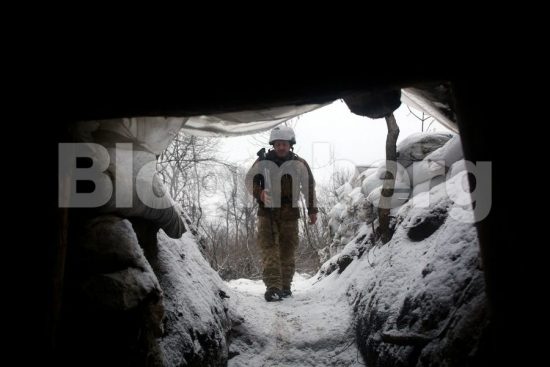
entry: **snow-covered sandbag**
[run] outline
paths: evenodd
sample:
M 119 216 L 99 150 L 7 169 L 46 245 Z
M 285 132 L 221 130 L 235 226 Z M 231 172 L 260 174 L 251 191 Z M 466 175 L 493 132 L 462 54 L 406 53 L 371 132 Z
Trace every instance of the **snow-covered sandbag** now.
M 338 200 L 343 200 L 347 194 L 348 195 L 351 192 L 353 188 L 349 182 L 347 182 L 335 190 L 337 191 L 336 192 Z
M 407 168 L 413 186 L 417 185 L 432 178 L 446 173 L 454 163 L 463 158 L 463 154 L 461 142 L 459 135 L 454 135 L 445 145 L 428 155 L 423 161 L 415 162 Z
M 386 168 L 384 163 L 381 166 L 377 168 L 375 173 L 368 176 L 363 182 L 361 192 L 367 197 L 375 189 L 383 185 L 384 179 L 386 172 Z M 402 189 L 409 188 L 410 184 L 410 180 L 409 175 L 406 169 L 402 166 L 398 164 L 397 167 L 397 177 L 395 183 L 395 187 Z
M 352 180 L 352 186 L 355 187 L 360 186 L 367 177 L 375 173 L 376 172 L 378 167 L 376 165 L 366 169 L 358 175 Z
M 412 134 L 399 143 L 397 147 L 397 162 L 404 167 L 407 167 L 415 161 L 419 161 L 423 159 L 428 155 L 444 145 L 449 140 L 454 136 L 450 133 L 415 133 L 417 134 Z
M 362 193 L 366 196 L 367 196 L 376 188 L 382 185 L 383 184 L 383 180 L 379 177 L 378 170 L 376 173 L 369 176 L 363 181 L 362 186 Z
M 463 158 L 463 153 L 461 140 L 459 135 L 455 135 L 446 143 L 440 148 L 429 154 L 424 160 L 431 161 L 443 161 L 446 168 L 451 167 L 454 163 Z
M 408 189 L 401 191 L 402 190 L 394 191 L 391 200 L 391 208 L 399 207 L 405 203 L 406 203 L 410 195 L 410 191 L 408 186 L 405 187 Z M 382 186 L 375 189 L 368 195 L 367 200 L 376 208 L 378 208 L 382 189 Z
M 349 216 L 348 209 L 348 205 L 344 204 L 344 210 L 340 213 L 340 217 L 338 218 L 341 223 L 343 223 Z
M 447 179 L 454 177 L 454 176 L 462 171 L 466 170 L 466 164 L 465 160 L 459 160 L 452 165 L 447 174 Z
M 344 211 L 346 210 L 346 206 L 343 204 L 339 202 L 330 210 L 328 214 L 330 218 L 332 218 L 338 221 Z
M 348 209 L 348 212 L 351 208 L 353 212 L 354 211 L 356 210 L 359 204 L 364 197 L 364 196 L 361 191 L 361 187 L 355 187 L 349 194 L 350 201 L 350 205 Z
M 417 162 L 413 162 L 407 169 L 411 182 L 411 187 L 415 187 L 425 182 L 430 180 L 435 177 L 444 176 L 446 172 L 446 168 L 442 161 L 430 161 L 426 159 Z
M 340 222 L 334 218 L 330 218 L 328 223 L 330 234 L 333 237 L 337 232 L 340 225 Z
M 440 175 L 435 177 L 430 180 L 427 180 L 418 184 L 414 186 L 411 197 L 414 197 L 420 193 L 429 191 L 434 187 L 446 181 L 446 176 L 444 175 Z

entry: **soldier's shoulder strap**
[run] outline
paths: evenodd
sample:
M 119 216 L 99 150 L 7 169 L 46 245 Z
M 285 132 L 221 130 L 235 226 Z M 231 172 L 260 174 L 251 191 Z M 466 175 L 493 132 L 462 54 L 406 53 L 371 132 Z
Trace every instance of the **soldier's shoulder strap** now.
M 293 158 L 291 159 L 296 160 L 297 160 L 304 163 L 307 163 L 307 161 L 303 158 L 298 155 L 299 154 L 293 153 Z

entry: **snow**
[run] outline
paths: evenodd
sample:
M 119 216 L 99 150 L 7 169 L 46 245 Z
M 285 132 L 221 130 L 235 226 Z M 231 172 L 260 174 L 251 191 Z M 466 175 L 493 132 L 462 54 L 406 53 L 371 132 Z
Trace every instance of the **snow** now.
M 355 187 L 349 195 L 349 200 L 350 202 L 348 208 L 348 214 L 352 215 L 356 214 L 358 219 L 365 219 L 363 215 L 362 210 L 367 204 L 367 200 L 361 191 L 361 187 Z
M 240 353 L 229 360 L 228 366 L 332 366 L 336 365 L 349 366 L 364 365 L 355 345 L 355 337 L 352 321 L 353 317 L 344 288 L 315 283 L 315 279 L 296 273 L 293 282 L 293 296 L 280 302 L 267 303 L 263 297 L 265 290 L 262 280 L 237 279 L 228 283 L 231 290 L 230 307 L 242 320 L 241 324 L 233 327 L 233 333 L 236 335 L 230 347 L 230 353 Z
M 230 328 L 230 319 L 227 313 L 227 299 L 221 296 L 220 291 L 228 293 L 226 285 L 216 272 L 211 268 L 200 251 L 195 238 L 189 230 L 180 239 L 172 239 L 160 230 L 158 236 L 159 251 L 158 260 L 159 265 L 154 269 L 164 293 L 165 323 L 165 333 L 159 343 L 165 359 L 168 365 L 218 365 L 227 358 L 226 334 Z
M 459 135 L 455 135 L 441 147 L 436 150 L 428 155 L 425 159 L 430 162 L 437 161 L 443 161 L 446 167 L 450 167 L 454 163 L 463 158 L 462 143 Z
M 331 218 L 338 219 L 342 217 L 346 209 L 346 205 L 345 204 L 340 202 L 341 203 L 338 203 L 330 210 L 329 215 Z
M 465 160 L 460 160 L 456 162 L 450 167 L 448 174 L 447 172 L 447 179 L 453 177 L 459 173 L 465 170 L 466 170 L 466 165 Z
M 400 206 L 404 204 L 408 200 L 409 196 L 409 191 L 408 193 L 409 185 L 397 185 L 397 181 L 395 189 L 408 189 L 404 192 L 397 191 L 393 194 L 390 202 L 391 208 L 395 208 Z M 367 201 L 377 207 L 379 206 L 380 199 L 382 190 L 382 186 L 379 186 L 370 193 L 367 197 Z
M 336 193 L 339 200 L 341 200 L 345 197 L 352 191 L 352 187 L 350 183 L 346 183 L 336 189 Z
M 430 180 L 427 180 L 415 185 L 411 196 L 415 197 L 419 194 L 425 192 L 427 192 L 432 188 L 440 184 L 441 183 L 445 182 L 445 176 L 441 175 L 439 175 L 434 177 Z
M 455 135 L 451 133 L 444 133 L 437 132 L 433 133 L 417 133 L 409 135 L 397 145 L 398 158 L 397 159 L 399 164 L 406 168 L 414 162 L 422 160 L 428 155 L 441 147 Z

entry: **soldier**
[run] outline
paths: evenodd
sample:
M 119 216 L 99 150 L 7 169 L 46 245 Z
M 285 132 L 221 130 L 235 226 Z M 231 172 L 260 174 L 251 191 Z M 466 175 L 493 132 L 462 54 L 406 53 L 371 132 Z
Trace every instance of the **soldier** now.
M 298 245 L 298 221 L 300 214 L 298 203 L 300 192 L 305 196 L 310 225 L 316 223 L 318 210 L 316 206 L 315 181 L 310 168 L 306 161 L 293 152 L 293 146 L 296 142 L 295 135 L 293 129 L 287 126 L 278 126 L 271 131 L 269 142 L 273 147 L 265 155 L 265 148 L 258 153 L 259 157 L 248 172 L 246 176 L 246 186 L 258 202 L 258 242 L 261 252 L 263 268 L 263 280 L 266 287 L 265 298 L 268 302 L 279 301 L 283 298 L 291 296 L 291 284 L 295 269 L 295 251 Z

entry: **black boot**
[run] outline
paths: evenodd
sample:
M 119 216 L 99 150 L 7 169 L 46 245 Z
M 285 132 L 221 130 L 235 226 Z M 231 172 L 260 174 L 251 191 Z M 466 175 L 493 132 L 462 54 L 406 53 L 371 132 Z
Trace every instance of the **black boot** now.
M 269 302 L 278 301 L 282 301 L 282 292 L 280 289 L 271 287 L 267 289 L 264 296 L 266 301 Z
M 287 289 L 287 287 L 283 287 L 283 288 L 281 293 L 283 298 L 286 298 L 292 296 L 292 293 L 289 286 Z

